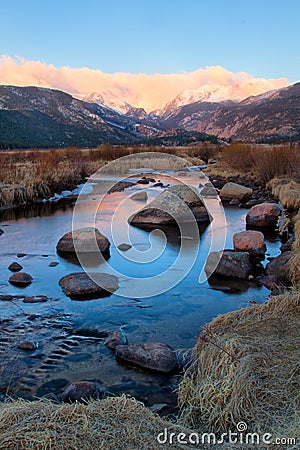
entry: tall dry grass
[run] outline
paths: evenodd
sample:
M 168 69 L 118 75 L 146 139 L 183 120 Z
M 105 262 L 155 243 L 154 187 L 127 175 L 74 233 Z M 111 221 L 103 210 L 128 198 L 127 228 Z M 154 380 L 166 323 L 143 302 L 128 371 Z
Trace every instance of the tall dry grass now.
M 300 180 L 300 146 L 278 145 L 279 146 L 256 145 L 237 143 L 223 148 L 222 157 L 228 166 L 235 170 L 250 171 L 254 173 L 257 180 L 264 184 L 268 183 L 271 179 L 286 176 L 296 180 Z
M 274 437 L 285 436 L 296 437 L 300 422 L 300 418 L 297 414 L 297 405 L 299 401 L 299 352 L 298 348 L 300 336 L 299 322 L 300 318 L 300 299 L 298 291 L 272 298 L 269 302 L 218 316 L 202 333 L 194 350 L 194 361 L 185 374 L 179 390 L 179 400 L 181 408 L 181 419 L 184 425 L 200 431 L 208 427 L 215 432 L 224 432 L 235 429 L 238 422 L 243 421 L 247 423 L 248 430 L 265 433 L 272 433 Z
M 108 144 L 103 144 L 95 149 L 65 148 L 67 149 L 9 151 L 0 152 L 0 207 L 16 206 L 34 203 L 41 199 L 51 197 L 55 192 L 59 193 L 64 190 L 73 188 L 105 164 L 127 155 L 144 153 L 145 152 L 164 153 L 190 159 L 192 164 L 197 163 L 200 149 L 193 147 L 145 147 L 135 146 L 131 147 L 115 146 Z M 207 154 L 212 154 L 214 150 L 209 151 L 207 146 L 202 151 Z

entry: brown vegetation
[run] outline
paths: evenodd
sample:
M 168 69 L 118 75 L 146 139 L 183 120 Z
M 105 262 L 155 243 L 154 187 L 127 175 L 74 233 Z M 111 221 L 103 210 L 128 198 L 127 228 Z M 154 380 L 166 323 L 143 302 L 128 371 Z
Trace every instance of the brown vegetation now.
M 223 161 L 231 168 L 242 171 L 243 173 L 248 171 L 254 173 L 257 180 L 264 184 L 276 177 L 280 177 L 287 176 L 297 180 L 300 176 L 300 148 L 295 146 L 293 147 L 286 145 L 271 146 L 265 145 L 254 145 L 238 143 L 224 148 L 223 147 L 222 156 Z
M 199 154 L 203 155 L 204 158 L 218 150 L 217 146 L 183 147 L 118 147 L 107 144 L 103 144 L 96 149 L 66 148 L 68 149 L 7 151 L 0 152 L 0 207 L 16 206 L 35 203 L 39 200 L 53 196 L 55 192 L 59 193 L 63 190 L 72 189 L 95 171 L 108 162 L 113 161 L 123 156 L 145 152 L 165 153 L 188 158 L 193 165 L 199 162 Z M 170 168 L 167 164 L 165 169 Z
M 296 431 L 300 421 L 296 411 L 299 398 L 299 339 L 300 301 L 299 294 L 295 292 L 272 298 L 269 302 L 219 316 L 202 333 L 194 350 L 194 362 L 186 372 L 180 387 L 179 398 L 182 411 L 181 419 L 185 425 L 200 431 L 209 425 L 212 430 L 221 432 L 236 428 L 236 423 L 243 421 L 248 424 L 248 430 L 271 433 L 275 436 L 296 436 Z

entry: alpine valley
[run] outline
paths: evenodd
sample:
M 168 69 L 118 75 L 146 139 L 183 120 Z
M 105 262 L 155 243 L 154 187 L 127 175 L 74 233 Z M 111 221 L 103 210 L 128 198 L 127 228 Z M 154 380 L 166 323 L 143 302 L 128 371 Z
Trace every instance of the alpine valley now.
M 300 82 L 287 87 L 246 98 L 239 98 L 239 86 L 204 86 L 196 90 L 188 90 L 179 95 L 161 109 L 148 113 L 144 109 L 133 106 L 120 99 L 97 93 L 73 96 L 62 91 L 38 87 L 21 87 L 4 85 L 0 85 L 0 148 L 63 147 L 71 146 L 94 147 L 102 143 L 121 144 L 184 145 L 197 142 L 225 140 L 267 143 L 300 140 Z

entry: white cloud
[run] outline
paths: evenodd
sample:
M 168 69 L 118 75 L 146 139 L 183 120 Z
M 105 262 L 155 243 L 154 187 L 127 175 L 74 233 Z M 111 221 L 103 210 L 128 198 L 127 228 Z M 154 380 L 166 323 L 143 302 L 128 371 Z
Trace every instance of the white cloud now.
M 202 68 L 192 72 L 173 74 L 154 74 L 150 75 L 142 73 L 138 74 L 122 73 L 122 72 L 111 74 L 85 67 L 77 69 L 68 67 L 58 67 L 38 61 L 27 61 L 22 58 L 14 58 L 4 55 L 0 59 L 0 84 L 6 84 L 22 86 L 31 85 L 59 89 L 75 95 L 97 92 L 109 97 L 121 99 L 135 106 L 142 107 L 149 111 L 163 107 L 168 102 L 185 90 L 192 90 L 200 88 L 205 85 L 226 86 L 240 85 L 240 94 L 243 98 L 252 95 L 256 95 L 273 89 L 277 89 L 290 84 L 288 80 L 284 78 L 273 79 L 255 78 L 245 72 L 233 73 L 220 66 L 213 66 Z

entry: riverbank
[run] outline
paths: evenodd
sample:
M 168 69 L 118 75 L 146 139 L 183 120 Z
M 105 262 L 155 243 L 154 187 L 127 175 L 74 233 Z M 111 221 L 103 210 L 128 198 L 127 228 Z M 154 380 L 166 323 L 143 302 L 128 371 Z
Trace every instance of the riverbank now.
M 262 433 L 272 433 L 274 437 L 296 437 L 296 428 L 299 423 L 295 411 L 298 390 L 297 379 L 297 346 L 295 340 L 299 339 L 299 266 L 300 244 L 300 218 L 296 208 L 289 204 L 291 196 L 287 187 L 281 191 L 275 189 L 288 184 L 280 183 L 269 187 L 289 211 L 294 224 L 295 238 L 293 245 L 294 270 L 293 275 L 294 288 L 264 304 L 250 306 L 241 310 L 221 315 L 210 324 L 201 335 L 194 351 L 194 361 L 185 374 L 179 392 L 179 397 L 182 414 L 175 427 L 172 422 L 160 419 L 141 404 L 124 398 L 108 399 L 83 405 L 56 405 L 50 402 L 25 403 L 17 402 L 4 405 L 1 409 L 3 428 L 0 433 L 6 437 L 2 449 L 25 448 L 31 449 L 62 448 L 102 448 L 123 449 L 162 448 L 156 440 L 157 434 L 167 427 L 170 433 L 187 432 L 187 426 L 197 433 L 236 430 L 236 423 L 243 421 L 247 424 L 249 432 L 257 430 Z M 168 448 L 190 448 L 184 444 L 175 444 Z M 212 171 L 218 171 L 218 162 L 209 166 Z M 230 448 L 246 448 L 241 444 L 232 444 Z M 292 189 L 300 194 L 294 180 Z M 224 443 L 215 448 L 227 448 Z M 287 445 L 283 448 L 294 448 Z

